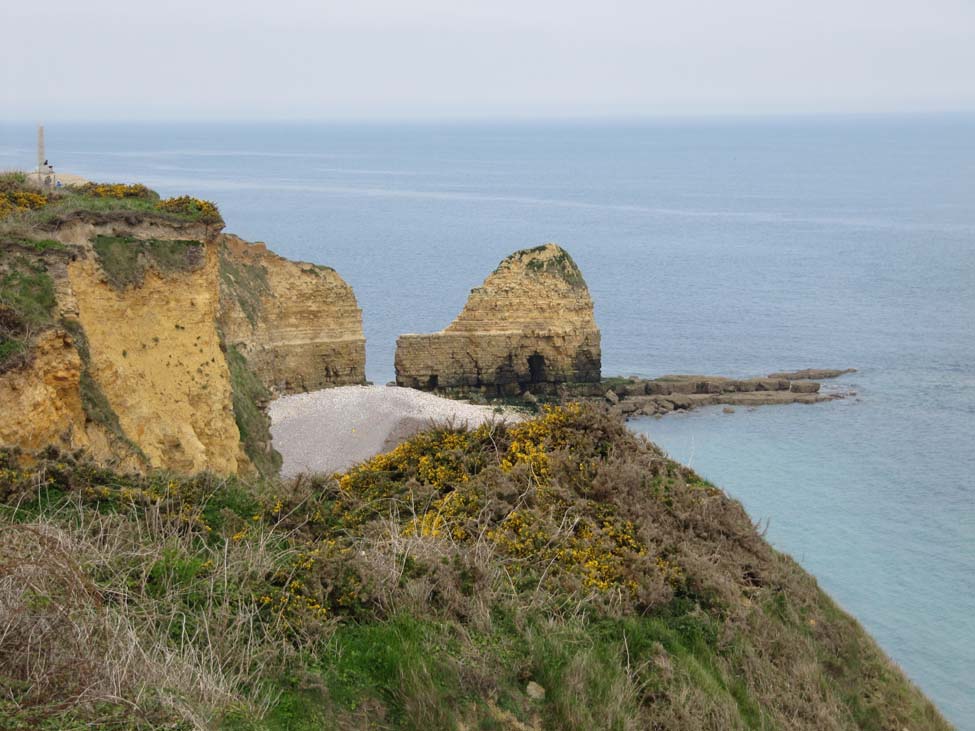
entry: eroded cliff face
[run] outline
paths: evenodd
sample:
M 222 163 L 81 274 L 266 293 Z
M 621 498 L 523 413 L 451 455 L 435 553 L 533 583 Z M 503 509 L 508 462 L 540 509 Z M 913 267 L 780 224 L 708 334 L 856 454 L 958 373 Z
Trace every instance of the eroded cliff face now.
M 94 256 L 80 259 L 69 266 L 69 280 L 77 302 L 79 319 L 89 342 L 91 372 L 114 410 L 124 433 L 146 454 L 152 465 L 187 473 L 208 469 L 220 473 L 235 473 L 248 462 L 240 447 L 240 435 L 234 418 L 229 370 L 221 349 L 216 319 L 219 306 L 218 259 L 215 247 L 197 244 L 199 262 L 178 274 L 162 275 L 153 268 L 146 270 L 141 286 L 117 288 L 105 276 L 102 266 Z
M 254 471 L 273 472 L 280 462 L 270 443 L 269 423 L 263 409 L 269 396 L 266 385 L 285 392 L 363 381 L 364 349 L 360 313 L 351 290 L 332 269 L 289 262 L 267 251 L 266 247 L 216 235 L 214 227 L 127 214 L 80 216 L 52 230 L 48 245 L 0 241 L 0 280 L 20 287 L 29 278 L 44 306 L 28 300 L 22 314 L 34 318 L 21 339 L 30 346 L 24 357 L 0 367 L 0 396 L 5 418 L 0 421 L 0 446 L 16 446 L 29 453 L 50 445 L 89 451 L 97 460 L 126 469 L 164 468 L 187 474 L 203 470 L 226 474 Z
M 398 339 L 396 353 L 397 384 L 422 389 L 479 389 L 493 395 L 514 395 L 526 390 L 542 393 L 552 391 L 559 383 L 597 382 L 600 377 L 600 334 L 593 317 L 593 304 L 580 271 L 567 252 L 553 243 L 531 249 L 519 251 L 506 258 L 479 288 L 473 289 L 461 314 L 442 332 L 427 335 L 405 334 Z
M 235 236 L 219 236 L 221 288 L 220 324 L 227 344 L 238 349 L 271 393 L 296 393 L 340 385 L 361 384 L 365 379 L 365 340 L 362 327 L 362 314 L 352 289 L 333 269 L 309 263 L 291 261 L 269 252 L 264 244 L 250 244 Z
M 0 376 L 0 402 L 3 406 L 4 418 L 0 419 L 0 444 L 16 444 L 29 451 L 35 451 L 51 444 L 68 449 L 86 448 L 91 444 L 84 425 L 86 421 L 81 399 L 80 386 L 82 367 L 81 359 L 70 337 L 64 331 L 49 331 L 39 336 L 33 355 L 33 361 L 29 368 L 12 370 Z

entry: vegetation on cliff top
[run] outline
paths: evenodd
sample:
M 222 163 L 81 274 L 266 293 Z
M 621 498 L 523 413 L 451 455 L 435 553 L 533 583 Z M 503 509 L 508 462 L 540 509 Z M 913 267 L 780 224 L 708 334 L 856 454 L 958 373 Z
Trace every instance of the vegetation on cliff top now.
M 116 474 L 69 455 L 49 453 L 27 469 L 9 453 L 0 462 L 0 714 L 11 728 L 434 729 L 947 729 L 946 723 L 855 623 L 832 603 L 794 562 L 768 547 L 739 504 L 605 415 L 574 405 L 513 426 L 434 429 L 341 475 L 278 481 Z
M 527 271 L 537 274 L 544 274 L 558 277 L 574 288 L 585 288 L 585 282 L 581 271 L 567 251 L 554 244 L 545 244 L 531 248 L 517 251 L 505 258 L 495 270 L 495 274 L 518 263 L 523 263 Z
M 15 233 L 33 235 L 50 229 L 77 216 L 105 214 L 119 214 L 172 221 L 195 222 L 217 225 L 223 223 L 218 208 L 212 202 L 187 196 L 164 199 L 142 184 L 109 184 L 89 183 L 82 186 L 69 186 L 53 190 L 40 190 L 30 184 L 24 173 L 2 173 L 0 177 L 0 233 Z

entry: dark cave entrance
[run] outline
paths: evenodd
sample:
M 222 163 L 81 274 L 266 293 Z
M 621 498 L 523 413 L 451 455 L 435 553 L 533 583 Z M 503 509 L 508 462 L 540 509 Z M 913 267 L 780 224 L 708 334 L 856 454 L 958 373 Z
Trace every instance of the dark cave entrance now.
M 528 362 L 530 381 L 533 384 L 542 383 L 546 381 L 546 370 L 545 357 L 536 353 L 528 357 Z

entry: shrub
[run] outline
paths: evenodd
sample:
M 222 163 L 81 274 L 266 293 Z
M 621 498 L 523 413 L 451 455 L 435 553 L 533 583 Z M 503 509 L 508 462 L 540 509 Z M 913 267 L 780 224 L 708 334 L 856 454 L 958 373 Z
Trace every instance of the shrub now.
M 75 456 L 49 451 L 26 468 L 13 453 L 0 451 L 0 656 L 0 697 L 38 728 L 103 728 L 125 708 L 133 728 L 235 729 L 424 729 L 477 728 L 706 730 L 904 728 L 947 731 L 948 725 L 852 620 L 827 599 L 810 576 L 763 541 L 741 506 L 607 415 L 572 405 L 518 425 L 490 424 L 469 431 L 441 425 L 339 476 L 304 476 L 289 482 L 114 473 Z
M 0 219 L 16 213 L 20 213 L 43 208 L 50 202 L 49 196 L 43 194 L 24 190 L 13 190 L 15 191 L 0 192 Z
M 189 196 L 183 196 L 165 199 L 159 202 L 157 206 L 159 210 L 184 216 L 206 223 L 216 223 L 222 221 L 218 208 L 214 203 Z
M 27 175 L 22 171 L 9 171 L 0 173 L 0 193 L 4 193 L 16 190 L 21 190 L 27 186 Z
M 158 195 L 143 184 L 122 184 L 118 183 L 110 184 L 89 182 L 79 187 L 79 192 L 86 196 L 98 198 L 112 198 L 117 199 L 132 198 L 150 200 L 158 199 Z

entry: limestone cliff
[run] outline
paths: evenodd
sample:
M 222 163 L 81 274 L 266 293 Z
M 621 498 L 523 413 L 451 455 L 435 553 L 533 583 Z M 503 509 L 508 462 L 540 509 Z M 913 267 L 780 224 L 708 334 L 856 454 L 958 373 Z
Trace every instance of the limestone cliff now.
M 80 389 L 82 362 L 69 336 L 65 332 L 49 331 L 39 337 L 34 350 L 31 368 L 10 371 L 0 376 L 0 401 L 3 405 L 4 418 L 0 420 L 0 444 L 15 444 L 32 451 L 54 444 L 69 449 L 89 447 L 90 442 L 84 428 L 85 421 Z
M 567 252 L 553 243 L 531 249 L 519 251 L 507 257 L 479 288 L 473 289 L 461 314 L 442 332 L 426 335 L 406 334 L 397 339 L 396 364 L 397 384 L 422 389 L 479 389 L 492 395 L 513 395 L 525 390 L 543 393 L 553 391 L 558 383 L 595 382 L 600 378 L 600 334 L 593 317 L 593 304 L 580 271 Z
M 238 348 L 265 386 L 274 393 L 290 393 L 314 390 L 337 385 L 360 384 L 364 382 L 365 344 L 362 327 L 362 314 L 351 287 L 331 268 L 302 262 L 293 262 L 269 252 L 264 244 L 250 244 L 235 236 L 219 236 L 221 285 L 220 325 L 227 343 Z
M 69 267 L 69 281 L 77 302 L 79 319 L 88 341 L 92 377 L 99 384 L 117 416 L 122 430 L 145 453 L 151 464 L 186 473 L 208 469 L 220 473 L 235 473 L 247 460 L 240 447 L 240 436 L 233 413 L 229 371 L 221 349 L 216 320 L 219 294 L 217 272 L 218 263 L 216 250 L 201 243 L 185 245 L 186 269 L 177 273 L 160 272 L 156 267 L 147 268 L 140 286 L 115 287 L 104 271 L 105 258 L 97 256 L 80 258 Z M 123 241 L 118 247 L 138 246 L 137 242 Z
M 114 210 L 99 201 L 96 211 L 77 210 L 20 232 L 8 225 L 0 235 L 0 395 L 5 417 L 0 424 L 0 445 L 32 452 L 50 445 L 89 451 L 98 461 L 129 469 L 159 467 L 185 473 L 207 470 L 225 474 L 275 471 L 280 459 L 272 449 L 264 407 L 270 395 L 267 389 L 294 391 L 363 380 L 364 356 L 361 315 L 351 290 L 332 269 L 287 261 L 258 246 L 219 233 L 219 225 L 144 211 Z

